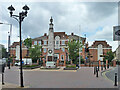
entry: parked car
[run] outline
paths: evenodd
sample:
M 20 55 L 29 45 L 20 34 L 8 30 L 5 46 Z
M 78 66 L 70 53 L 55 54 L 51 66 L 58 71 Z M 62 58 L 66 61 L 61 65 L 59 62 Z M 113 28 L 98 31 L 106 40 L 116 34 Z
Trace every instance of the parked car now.
M 20 66 L 20 62 L 15 62 L 15 66 Z

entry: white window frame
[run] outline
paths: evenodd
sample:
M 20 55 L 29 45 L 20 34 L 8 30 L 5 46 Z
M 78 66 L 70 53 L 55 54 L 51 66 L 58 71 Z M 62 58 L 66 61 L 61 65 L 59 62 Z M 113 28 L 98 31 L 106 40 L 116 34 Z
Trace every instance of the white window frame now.
M 41 45 L 41 41 L 38 41 L 38 44 Z
M 44 48 L 43 51 L 45 54 L 47 52 L 47 48 Z
M 61 40 L 61 45 L 65 45 L 65 41 L 66 40 Z M 64 41 L 64 43 L 62 42 Z
M 37 41 L 34 41 L 34 45 L 37 45 Z
M 65 52 L 65 48 L 62 48 L 62 51 Z
M 44 45 L 47 45 L 47 40 L 42 41 L 44 42 Z M 45 44 L 45 42 L 46 42 L 46 43 Z

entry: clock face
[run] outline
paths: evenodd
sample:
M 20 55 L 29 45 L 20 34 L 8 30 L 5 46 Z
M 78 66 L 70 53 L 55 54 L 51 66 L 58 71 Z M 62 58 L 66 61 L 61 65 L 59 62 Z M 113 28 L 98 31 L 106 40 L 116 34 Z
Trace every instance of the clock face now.
M 47 51 L 51 54 L 52 52 L 52 50 Z

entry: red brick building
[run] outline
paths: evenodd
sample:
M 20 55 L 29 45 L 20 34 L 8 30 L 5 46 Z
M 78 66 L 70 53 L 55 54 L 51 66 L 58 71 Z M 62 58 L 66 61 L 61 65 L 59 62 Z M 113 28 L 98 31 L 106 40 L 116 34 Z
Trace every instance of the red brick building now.
M 74 33 L 72 33 L 69 35 L 68 35 L 64 32 L 54 32 L 53 23 L 52 24 L 53 20 L 52 17 L 50 20 L 48 36 L 47 33 L 44 33 L 44 35 L 39 37 L 33 38 L 32 41 L 32 48 L 34 45 L 38 45 L 42 46 L 42 55 L 45 57 L 41 60 L 47 61 L 51 61 L 47 58 L 50 56 L 51 57 L 52 55 L 52 59 L 50 59 L 56 61 L 58 60 L 62 62 L 67 61 L 65 60 L 70 60 L 69 57 L 67 47 L 69 46 L 66 46 L 68 42 L 68 41 L 73 39 L 76 40 L 80 40 L 80 41 L 84 46 L 85 42 L 86 39 L 77 35 L 74 35 Z M 11 45 L 10 49 L 10 52 L 11 56 L 16 56 L 16 60 L 19 60 L 20 56 L 19 51 L 20 53 L 19 46 L 19 42 L 15 42 Z M 27 50 L 26 45 L 25 47 L 22 43 L 22 58 L 25 58 L 27 54 Z M 84 50 L 84 47 L 82 51 L 84 52 L 85 48 Z M 81 55 L 85 55 L 82 53 L 81 51 Z M 51 51 L 52 51 L 52 53 L 48 53 Z
M 64 32 L 54 32 L 53 25 L 52 21 L 53 21 L 52 17 L 50 20 L 50 25 L 48 34 L 48 36 L 46 32 L 43 36 L 42 36 L 32 39 L 32 45 L 41 45 L 42 47 L 42 53 L 43 51 L 42 55 L 46 58 L 42 58 L 44 59 L 42 60 L 49 61 L 53 60 L 53 61 L 57 61 L 58 60 L 63 62 L 67 60 L 69 61 L 70 60 L 69 57 L 67 47 L 69 46 L 66 46 L 68 42 L 68 41 L 73 39 L 76 40 L 80 40 L 80 43 L 81 41 L 84 46 L 84 44 L 86 39 L 77 35 L 74 35 L 74 33 L 72 33 L 69 35 L 68 35 Z M 51 60 L 50 60 L 49 60 L 49 56 L 53 56 L 51 58 Z M 49 51 L 51 51 L 54 53 L 49 53 Z
M 83 44 L 83 48 L 81 48 L 82 52 L 81 50 L 80 54 L 83 58 L 84 60 L 87 55 L 88 55 L 85 51 L 85 47 L 89 45 L 87 44 L 89 43 L 85 44 L 86 38 L 81 37 L 72 33 L 69 35 L 68 35 L 64 32 L 54 32 L 53 24 L 53 20 L 51 16 L 49 27 L 48 34 L 46 33 L 45 32 L 43 36 L 37 37 L 32 39 L 32 48 L 34 45 L 38 45 L 42 46 L 42 55 L 45 57 L 41 59 L 44 61 L 55 61 L 64 62 L 68 60 L 68 61 L 70 60 L 68 50 L 67 51 L 68 46 L 67 45 L 68 41 L 73 39 L 76 40 L 81 40 L 79 41 Z M 92 61 L 94 61 L 101 60 L 102 62 L 103 58 L 99 56 L 101 55 L 105 55 L 107 52 L 108 51 L 112 50 L 112 47 L 109 45 L 108 45 L 106 41 L 96 41 L 92 44 L 93 45 L 89 47 L 90 55 L 91 56 L 89 60 Z M 11 45 L 10 52 L 11 56 L 16 56 L 16 60 L 19 60 L 20 55 L 19 42 L 15 42 Z M 25 47 L 22 43 L 22 58 L 25 58 L 27 54 L 27 50 L 26 45 Z
M 103 61 L 103 57 L 100 56 L 107 55 L 105 54 L 109 51 L 112 51 L 112 46 L 111 46 L 105 41 L 94 41 L 93 44 L 89 47 L 90 57 L 91 55 L 90 60 L 91 61 L 99 61 L 97 60 Z

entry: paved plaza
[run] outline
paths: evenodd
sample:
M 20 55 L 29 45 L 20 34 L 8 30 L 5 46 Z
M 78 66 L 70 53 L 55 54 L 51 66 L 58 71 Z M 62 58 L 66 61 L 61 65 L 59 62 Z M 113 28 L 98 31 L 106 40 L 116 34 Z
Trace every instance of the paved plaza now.
M 57 71 L 40 71 L 39 69 L 33 70 L 24 70 L 24 86 L 27 88 L 118 88 L 116 87 L 115 87 L 113 82 L 112 81 L 107 79 L 102 76 L 101 77 L 101 73 L 99 73 L 99 77 L 97 79 L 96 77 L 93 73 L 93 68 L 91 67 L 82 67 L 82 68 L 76 71 L 61 71 L 63 70 Z M 10 71 L 9 69 L 6 69 L 5 72 L 5 84 L 9 84 L 8 86 L 6 85 L 3 86 L 3 88 L 12 88 L 14 87 L 15 88 L 20 86 L 19 81 L 19 67 L 11 67 Z M 10 83 L 13 86 L 13 87 L 10 87 Z

